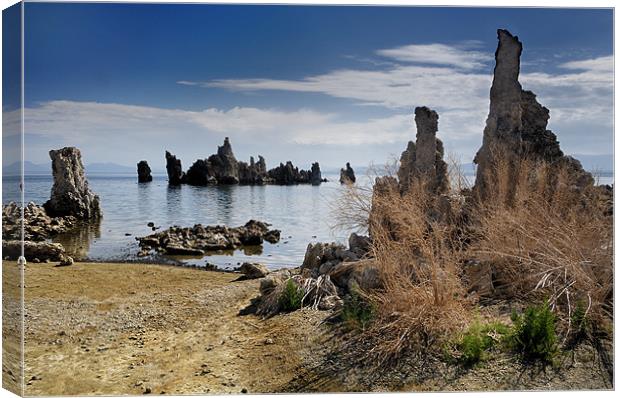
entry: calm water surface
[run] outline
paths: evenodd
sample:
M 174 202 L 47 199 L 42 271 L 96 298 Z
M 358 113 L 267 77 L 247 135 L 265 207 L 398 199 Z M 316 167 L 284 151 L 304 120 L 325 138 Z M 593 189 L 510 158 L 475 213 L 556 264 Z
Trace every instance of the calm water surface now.
M 168 187 L 166 175 L 155 175 L 152 183 L 138 184 L 136 175 L 88 175 L 90 188 L 100 196 L 104 216 L 100 224 L 88 226 L 53 239 L 63 245 L 73 256 L 99 261 L 121 261 L 144 260 L 137 257 L 139 247 L 134 237 L 154 233 L 146 224 L 153 222 L 163 230 L 174 225 L 185 227 L 200 223 L 204 225 L 223 224 L 232 227 L 243 225 L 251 218 L 271 223 L 273 228 L 282 230 L 280 242 L 233 252 L 196 258 L 181 256 L 151 257 L 145 260 L 158 262 L 165 261 L 203 266 L 208 262 L 223 268 L 233 268 L 243 261 L 262 262 L 272 269 L 301 265 L 308 242 L 323 242 L 336 241 L 345 243 L 350 231 L 333 229 L 332 205 L 338 200 L 341 189 L 337 175 L 325 175 L 330 181 L 319 186 L 304 185 L 288 186 L 222 186 L 194 187 L 186 185 L 178 187 Z M 41 204 L 49 198 L 52 184 L 52 176 L 26 176 L 26 200 Z M 18 177 L 3 177 L 3 204 L 19 200 Z M 613 184 L 613 173 L 598 179 L 600 184 Z M 368 178 L 360 178 L 362 184 L 368 183 Z
M 168 187 L 166 176 L 156 175 L 151 183 L 138 184 L 136 175 L 88 175 L 90 188 L 100 196 L 104 216 L 100 224 L 87 227 L 73 233 L 58 237 L 53 240 L 62 243 L 69 252 L 76 256 L 98 261 L 124 261 L 137 259 L 138 246 L 135 237 L 154 233 L 146 224 L 153 221 L 162 230 L 174 225 L 185 227 L 200 223 L 204 225 L 222 224 L 233 227 L 242 225 L 252 218 L 271 223 L 273 228 L 282 230 L 280 243 L 274 244 L 264 243 L 262 249 L 258 248 L 199 258 L 184 257 L 148 258 L 152 261 L 169 260 L 201 266 L 208 262 L 223 268 L 232 268 L 244 261 L 262 262 L 271 268 L 297 266 L 302 263 L 308 242 L 325 241 L 336 241 L 345 242 L 350 232 L 331 228 L 331 205 L 338 197 L 340 190 L 337 175 L 325 175 L 331 181 L 318 186 L 305 185 L 287 186 L 222 186 L 194 187 L 186 185 L 178 187 Z M 25 199 L 42 205 L 49 198 L 52 182 L 51 176 L 27 176 L 25 182 Z M 4 177 L 3 182 L 3 203 L 19 200 L 18 178 Z

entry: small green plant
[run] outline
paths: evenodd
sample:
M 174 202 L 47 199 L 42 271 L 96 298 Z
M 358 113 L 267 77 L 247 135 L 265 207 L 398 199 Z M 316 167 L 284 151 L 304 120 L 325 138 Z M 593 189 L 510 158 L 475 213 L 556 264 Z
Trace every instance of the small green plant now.
M 514 332 L 511 338 L 511 344 L 513 348 L 521 353 L 526 359 L 539 360 L 550 363 L 557 352 L 557 339 L 555 331 L 555 317 L 550 308 L 548 302 L 546 302 L 540 305 L 526 308 L 523 314 L 519 315 L 513 312 L 512 319 L 514 323 Z
M 361 296 L 357 285 L 352 286 L 352 287 L 349 295 L 345 297 L 341 317 L 346 327 L 351 330 L 364 330 L 370 323 L 374 315 L 374 311 L 372 305 Z
M 582 301 L 578 301 L 576 306 L 571 316 L 571 326 L 574 332 L 574 335 L 578 338 L 582 338 L 587 336 L 589 328 L 589 321 L 587 317 L 587 312 L 585 306 Z
M 471 366 L 485 359 L 486 352 L 498 344 L 503 342 L 505 338 L 510 332 L 510 327 L 499 322 L 493 322 L 482 325 L 479 321 L 475 321 L 463 334 L 457 343 L 456 347 L 460 354 L 458 361 L 467 366 Z
M 289 279 L 286 283 L 284 288 L 280 296 L 278 301 L 280 309 L 286 312 L 294 311 L 301 308 L 304 295 L 303 290 L 296 284 L 294 280 Z

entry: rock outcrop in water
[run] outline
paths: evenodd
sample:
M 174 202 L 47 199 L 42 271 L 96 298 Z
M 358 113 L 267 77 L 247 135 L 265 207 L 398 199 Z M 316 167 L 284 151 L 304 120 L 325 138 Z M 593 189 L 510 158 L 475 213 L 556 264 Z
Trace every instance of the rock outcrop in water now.
M 55 217 L 50 217 L 42 206 L 39 206 L 30 201 L 24 208 L 24 240 L 29 241 L 42 241 L 75 228 L 78 224 L 77 218 L 73 216 Z M 3 239 L 10 239 L 17 240 L 21 239 L 21 210 L 19 205 L 13 202 L 3 206 L 2 215 L 2 227 Z
M 407 148 L 401 155 L 400 166 L 398 173 L 399 185 L 401 193 L 407 192 L 411 183 L 416 179 L 423 179 L 428 182 L 428 189 L 432 192 L 438 194 L 443 194 L 448 190 L 449 186 L 447 171 L 447 165 L 443 159 L 443 144 L 436 136 L 438 128 L 438 116 L 436 112 L 426 107 L 417 107 L 415 110 L 415 121 L 417 128 L 416 142 L 409 141 Z
M 268 171 L 265 160 L 262 156 L 258 155 L 258 162 L 255 162 L 254 157 L 250 157 L 250 162 L 237 161 L 232 150 L 230 139 L 226 137 L 222 146 L 218 147 L 217 153 L 206 158 L 196 160 L 188 170 L 186 174 L 182 172 L 181 163 L 176 157 L 166 152 L 167 166 L 170 185 L 188 184 L 202 186 L 214 184 L 228 185 L 232 184 L 253 185 L 272 184 L 285 185 L 302 184 L 306 183 L 316 185 L 327 180 L 322 178 L 319 163 L 313 163 L 310 170 L 298 170 L 290 161 Z
M 54 182 L 52 187 L 50 199 L 43 205 L 48 215 L 55 217 L 60 216 L 73 216 L 80 220 L 91 220 L 100 218 L 102 215 L 100 204 L 99 197 L 90 190 L 86 179 L 79 149 L 72 147 L 66 147 L 58 150 L 51 150 L 49 154 L 52 161 L 52 169 Z
M 167 151 L 165 152 L 166 162 L 166 168 L 168 177 L 168 181 L 169 185 L 179 185 L 184 182 L 185 178 L 185 174 L 182 169 L 181 160 L 176 158 L 177 157 L 173 155 Z
M 251 220 L 243 226 L 234 228 L 219 225 L 213 226 L 204 226 L 200 224 L 185 228 L 173 227 L 161 232 L 143 237 L 136 238 L 142 251 L 142 256 L 153 250 L 163 254 L 176 255 L 203 255 L 208 252 L 239 249 L 244 246 L 253 246 L 260 245 L 265 241 L 276 244 L 280 238 L 280 231 L 276 229 L 270 229 L 269 224 L 255 220 Z
M 239 183 L 246 185 L 260 185 L 264 184 L 268 182 L 267 173 L 267 169 L 265 159 L 259 155 L 258 158 L 259 158 L 258 162 L 254 162 L 254 157 L 250 157 L 250 163 L 248 164 L 244 162 L 238 162 L 239 176 Z
M 349 162 L 346 162 L 346 167 L 340 170 L 340 183 L 343 184 L 348 184 L 355 183 L 356 180 L 355 173 Z
M 191 185 L 203 186 L 207 185 L 216 184 L 218 182 L 213 173 L 208 160 L 206 159 L 197 159 L 188 170 L 185 176 L 184 182 Z
M 310 174 L 310 183 L 313 185 L 318 185 L 325 181 L 327 181 L 322 178 L 320 167 L 318 162 L 314 162 L 311 167 Z
M 520 58 L 522 51 L 522 43 L 508 31 L 500 29 L 498 33 L 498 45 L 495 55 L 496 62 L 492 86 L 490 92 L 490 106 L 483 137 L 483 143 L 473 161 L 478 165 L 474 189 L 481 199 L 493 194 L 490 190 L 491 186 L 496 183 L 496 173 L 500 162 L 506 166 L 508 173 L 515 173 L 517 162 L 525 158 L 534 161 L 544 161 L 559 167 L 566 167 L 572 175 L 571 179 L 578 188 L 595 183 L 592 176 L 584 171 L 579 161 L 562 153 L 556 135 L 546 128 L 549 117 L 549 110 L 536 101 L 536 95 L 530 91 L 523 90 L 518 80 L 520 69 Z
M 277 167 L 268 171 L 268 177 L 272 183 L 279 185 L 286 185 L 305 184 L 309 183 L 316 185 L 326 181 L 322 177 L 319 164 L 318 162 L 313 163 L 311 170 L 301 170 L 293 165 L 291 161 L 287 161 L 286 164 L 281 164 Z
M 145 160 L 141 160 L 141 161 L 137 163 L 138 182 L 142 183 L 146 182 L 150 182 L 154 179 L 153 178 L 151 174 L 151 169 L 148 164 L 149 163 Z
M 228 137 L 226 137 L 222 146 L 219 146 L 216 154 L 212 155 L 208 158 L 208 163 L 211 173 L 215 178 L 219 184 L 239 184 L 239 170 L 238 163 L 232 151 L 232 147 Z

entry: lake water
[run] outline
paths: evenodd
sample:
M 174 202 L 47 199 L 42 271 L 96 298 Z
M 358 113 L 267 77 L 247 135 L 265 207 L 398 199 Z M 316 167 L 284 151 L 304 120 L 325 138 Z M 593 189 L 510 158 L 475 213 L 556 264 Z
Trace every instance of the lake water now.
M 189 265 L 204 266 L 207 262 L 229 270 L 246 261 L 261 262 L 273 269 L 301 265 L 308 243 L 335 241 L 345 243 L 351 231 L 333 229 L 332 205 L 338 200 L 341 190 L 337 175 L 327 175 L 329 182 L 316 186 L 306 185 L 284 186 L 219 186 L 197 187 L 186 185 L 178 187 L 168 187 L 166 175 L 155 175 L 152 183 L 138 184 L 136 175 L 88 175 L 90 188 L 100 196 L 104 216 L 101 222 L 55 238 L 56 242 L 62 243 L 69 253 L 78 258 L 87 258 L 94 261 L 143 261 L 181 263 Z M 251 218 L 271 223 L 273 228 L 281 229 L 281 241 L 276 244 L 264 243 L 262 247 L 202 257 L 160 256 L 137 258 L 138 246 L 135 236 L 147 236 L 154 232 L 146 225 L 151 221 L 162 230 L 174 225 L 185 227 L 200 223 L 204 225 L 222 224 L 232 227 L 243 225 Z M 52 184 L 52 176 L 26 176 L 26 200 L 41 204 L 49 198 Z M 18 177 L 3 177 L 3 204 L 19 200 Z M 597 180 L 602 184 L 613 184 L 613 174 L 606 173 Z M 359 175 L 360 183 L 367 183 L 370 179 Z
M 62 243 L 68 251 L 77 257 L 83 257 L 96 261 L 126 261 L 137 260 L 138 245 L 134 237 L 148 235 L 154 232 L 146 225 L 151 221 L 162 230 L 174 225 L 185 227 L 200 223 L 204 225 L 222 224 L 233 227 L 243 225 L 250 219 L 265 221 L 282 231 L 280 243 L 274 244 L 264 243 L 262 247 L 228 253 L 197 258 L 176 256 L 147 258 L 148 261 L 169 261 L 204 266 L 206 262 L 217 265 L 221 268 L 233 268 L 243 261 L 262 262 L 272 269 L 301 265 L 308 242 L 346 241 L 350 232 L 331 229 L 331 204 L 338 198 L 341 187 L 337 175 L 325 175 L 330 181 L 319 186 L 304 185 L 286 186 L 219 186 L 197 187 L 186 185 L 178 187 L 168 187 L 166 175 L 156 175 L 151 183 L 138 184 L 136 175 L 88 175 L 90 188 L 100 197 L 103 214 L 102 223 L 54 238 L 55 242 Z M 49 199 L 52 182 L 51 176 L 27 176 L 25 180 L 25 200 L 41 204 Z M 3 204 L 19 200 L 18 177 L 4 177 L 3 182 Z

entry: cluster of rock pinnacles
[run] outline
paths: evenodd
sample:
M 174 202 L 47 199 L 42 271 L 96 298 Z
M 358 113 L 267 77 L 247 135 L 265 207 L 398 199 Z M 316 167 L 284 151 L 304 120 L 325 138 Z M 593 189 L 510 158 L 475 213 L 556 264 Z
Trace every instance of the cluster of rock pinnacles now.
M 180 160 L 168 151 L 165 152 L 166 164 L 169 185 L 174 186 L 184 184 L 199 186 L 213 185 L 217 184 L 224 185 L 240 184 L 249 185 L 275 184 L 280 185 L 307 184 L 318 185 L 328 180 L 322 178 L 320 167 L 318 162 L 313 163 L 310 170 L 304 170 L 294 166 L 290 160 L 285 163 L 281 163 L 273 169 L 267 170 L 265 159 L 259 155 L 257 163 L 252 156 L 249 163 L 239 161 L 235 158 L 229 138 L 226 137 L 222 146 L 218 147 L 217 153 L 212 155 L 205 159 L 197 159 L 185 173 Z M 138 165 L 138 182 L 147 182 L 152 181 L 151 170 L 146 160 L 141 160 Z
M 475 157 L 474 162 L 478 166 L 473 191 L 483 201 L 494 193 L 488 187 L 493 183 L 499 159 L 513 172 L 518 161 L 525 157 L 533 161 L 545 161 L 558 167 L 565 167 L 571 174 L 571 179 L 577 188 L 581 188 L 594 183 L 592 175 L 584 170 L 579 161 L 569 156 L 565 156 L 554 133 L 546 128 L 549 117 L 549 110 L 537 102 L 535 93 L 523 90 L 518 80 L 520 68 L 520 58 L 523 44 L 507 30 L 498 29 L 498 45 L 495 57 L 496 63 L 490 95 L 490 108 L 484 132 L 482 145 Z M 439 195 L 446 194 L 449 188 L 448 169 L 443 157 L 444 153 L 442 141 L 436 138 L 439 117 L 436 112 L 426 107 L 417 107 L 414 112 L 417 129 L 416 142 L 410 141 L 401 156 L 397 179 L 392 177 L 383 177 L 376 179 L 375 192 L 391 188 L 398 189 L 402 195 L 407 192 L 412 181 L 423 177 L 432 192 Z

